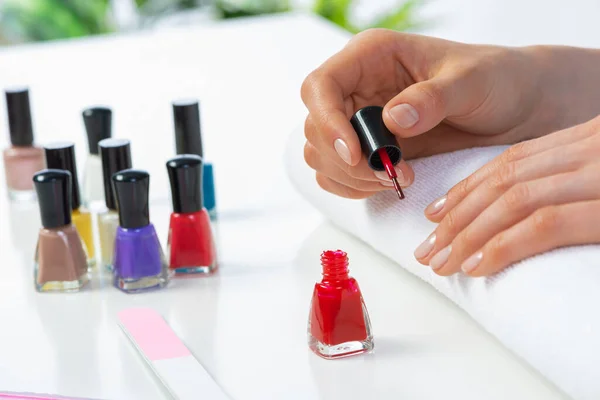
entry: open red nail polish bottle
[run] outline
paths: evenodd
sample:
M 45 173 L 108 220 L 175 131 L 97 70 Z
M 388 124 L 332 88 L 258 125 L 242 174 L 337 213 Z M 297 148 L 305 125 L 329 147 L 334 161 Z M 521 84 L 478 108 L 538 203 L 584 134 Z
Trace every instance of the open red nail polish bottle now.
M 173 212 L 171 216 L 168 242 L 169 268 L 176 273 L 211 273 L 216 267 L 216 253 L 209 215 L 203 204 L 202 187 L 202 174 L 203 166 L 202 157 L 195 155 L 181 155 L 167 161 L 167 168 L 171 186 L 173 205 Z
M 354 355 L 373 350 L 374 344 L 368 313 L 360 290 L 357 281 L 349 275 L 347 254 L 341 250 L 329 251 L 322 252 L 321 259 L 323 280 L 315 285 L 312 299 L 308 324 L 308 336 L 310 349 L 323 358 L 330 359 Z

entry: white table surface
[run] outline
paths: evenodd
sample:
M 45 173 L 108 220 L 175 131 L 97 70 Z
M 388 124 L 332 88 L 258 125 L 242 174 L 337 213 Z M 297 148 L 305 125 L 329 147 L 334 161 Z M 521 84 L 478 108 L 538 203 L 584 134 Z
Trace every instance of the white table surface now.
M 133 165 L 151 172 L 151 218 L 165 241 L 170 205 L 164 162 L 174 153 L 170 100 L 180 96 L 201 98 L 206 157 L 214 162 L 220 218 L 216 226 L 221 269 L 214 277 L 174 280 L 166 290 L 128 296 L 111 287 L 107 275 L 96 274 L 93 284 L 80 294 L 36 294 L 32 281 L 32 258 L 39 224 L 37 206 L 17 207 L 7 202 L 4 181 L 0 186 L 0 390 L 45 392 L 102 399 L 164 399 L 163 390 L 116 324 L 116 312 L 130 306 L 148 306 L 157 309 L 232 399 L 518 399 L 565 399 L 563 395 L 473 322 L 467 315 L 426 284 L 327 223 L 295 193 L 285 178 L 281 156 L 288 134 L 301 123 L 305 112 L 299 97 L 299 87 L 305 75 L 345 43 L 348 35 L 315 17 L 292 15 L 192 28 L 22 47 L 0 51 L 0 86 L 22 83 L 30 85 L 37 142 L 66 139 L 75 141 L 81 170 L 87 148 L 79 111 L 88 104 L 105 103 L 114 108 L 114 136 L 132 139 Z M 320 278 L 319 253 L 326 248 L 342 248 L 350 253 L 351 271 L 361 285 L 371 317 L 376 343 L 375 354 L 328 362 L 313 355 L 306 346 L 306 321 L 313 284 Z M 1 110 L 1 146 L 7 145 L 5 110 Z

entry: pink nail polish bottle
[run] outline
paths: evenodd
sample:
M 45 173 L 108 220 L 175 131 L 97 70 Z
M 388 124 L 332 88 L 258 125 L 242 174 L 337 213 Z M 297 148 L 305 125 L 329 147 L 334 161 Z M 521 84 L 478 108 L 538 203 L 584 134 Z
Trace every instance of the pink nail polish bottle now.
M 43 149 L 34 145 L 33 127 L 30 108 L 28 88 L 9 90 L 5 91 L 6 99 L 11 146 L 4 150 L 3 157 L 8 193 L 11 200 L 16 201 L 25 201 L 34 200 L 36 196 L 32 179 L 35 173 L 45 168 L 44 153 Z

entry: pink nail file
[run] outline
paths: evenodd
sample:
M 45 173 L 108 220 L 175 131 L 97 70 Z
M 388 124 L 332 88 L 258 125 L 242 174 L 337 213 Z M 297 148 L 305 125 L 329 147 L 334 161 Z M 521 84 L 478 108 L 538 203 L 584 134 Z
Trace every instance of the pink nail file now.
M 196 359 L 160 315 L 152 309 L 146 308 L 131 308 L 119 312 L 118 316 L 119 324 L 136 348 L 140 352 L 172 396 L 176 399 L 183 400 L 193 399 L 230 400 L 203 367 Z
M 0 392 L 0 399 L 5 400 L 85 400 L 87 399 L 80 398 L 64 397 L 64 396 L 45 394 L 27 393 L 7 392 Z M 86 400 L 92 400 L 91 398 Z

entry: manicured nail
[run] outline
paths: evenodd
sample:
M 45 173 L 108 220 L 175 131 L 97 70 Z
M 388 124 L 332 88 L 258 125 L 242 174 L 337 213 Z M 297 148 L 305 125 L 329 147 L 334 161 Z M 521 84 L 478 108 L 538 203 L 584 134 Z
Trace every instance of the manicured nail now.
M 337 153 L 343 161 L 350 165 L 351 163 L 351 156 L 349 147 L 347 145 L 342 139 L 339 138 L 334 141 L 334 147 Z
M 444 266 L 444 265 L 447 261 L 450 255 L 452 249 L 452 245 L 448 245 L 448 246 L 441 250 L 430 260 L 429 264 L 431 268 L 435 270 L 439 269 Z
M 468 273 L 474 270 L 480 263 L 483 257 L 483 253 L 480 251 L 471 256 L 466 260 L 462 264 L 461 268 L 463 272 Z
M 425 213 L 429 215 L 434 215 L 441 211 L 443 208 L 447 200 L 447 196 L 445 195 L 444 195 L 432 203 L 425 209 Z
M 397 179 L 399 183 L 401 186 L 405 186 L 409 183 L 405 181 L 405 179 L 404 175 L 401 169 L 397 166 L 396 165 L 395 170 L 397 175 Z M 375 176 L 380 180 L 386 182 L 390 182 L 390 179 L 385 171 L 374 171 Z
M 395 106 L 389 110 L 390 117 L 402 128 L 405 129 L 409 128 L 413 126 L 418 122 L 419 118 L 419 114 L 415 108 L 408 104 L 401 104 L 396 106 Z
M 432 250 L 434 247 L 436 239 L 436 237 L 435 233 L 433 233 L 422 243 L 418 246 L 414 252 L 414 254 L 415 258 L 419 259 L 424 258 L 429 255 L 429 254 Z
M 385 187 L 394 187 L 392 182 L 388 180 L 389 181 L 381 181 L 380 184 Z

